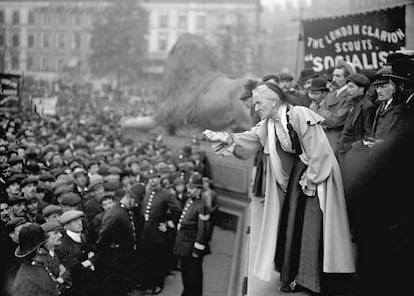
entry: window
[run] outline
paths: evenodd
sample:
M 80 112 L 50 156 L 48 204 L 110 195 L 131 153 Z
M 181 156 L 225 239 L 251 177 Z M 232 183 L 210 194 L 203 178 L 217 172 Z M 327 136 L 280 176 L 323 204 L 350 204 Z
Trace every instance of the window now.
M 42 46 L 44 48 L 49 48 L 50 46 L 50 38 L 49 34 L 44 33 L 43 35 L 43 39 Z
M 57 36 L 57 48 L 62 49 L 66 48 L 65 47 L 65 34 L 63 33 L 58 33 Z
M 58 17 L 58 24 L 61 26 L 65 26 L 67 21 L 67 20 L 66 16 L 67 17 L 65 13 L 61 13 L 57 15 Z
M 4 15 L 4 11 L 2 10 L 0 10 L 0 23 L 4 23 L 5 22 Z
M 168 42 L 168 35 L 165 33 L 160 33 L 158 37 L 158 49 L 161 51 L 165 51 L 167 50 Z
M 28 24 L 35 24 L 35 16 L 33 11 L 29 11 L 28 18 Z
M 205 29 L 206 27 L 206 15 L 198 15 L 197 18 L 197 28 L 200 29 Z
M 81 36 L 80 32 L 75 32 L 74 31 L 73 36 L 72 48 L 79 49 L 81 48 Z
M 15 24 L 19 24 L 20 22 L 20 16 L 19 11 L 13 11 L 12 19 L 12 23 Z
M 27 70 L 33 70 L 33 58 L 32 56 L 28 56 L 27 59 Z
M 181 28 L 185 28 L 186 30 L 187 26 L 188 18 L 186 14 L 180 14 L 178 17 L 178 27 Z
M 169 23 L 169 17 L 168 13 L 161 13 L 159 16 L 159 27 L 163 28 L 167 28 Z
M 220 27 L 221 27 L 225 26 L 225 20 L 226 16 L 222 14 L 221 14 L 217 16 L 217 26 Z
M 17 56 L 13 56 L 12 59 L 12 70 L 18 70 L 19 68 L 19 58 Z
M 29 34 L 28 37 L 28 41 L 27 43 L 29 48 L 35 47 L 34 46 L 34 36 L 33 34 Z
M 64 63 L 65 59 L 63 58 L 58 58 L 56 61 L 56 70 L 59 71 L 63 69 L 64 65 Z
M 18 34 L 13 34 L 12 39 L 12 46 L 14 47 L 18 47 L 20 43 L 19 36 Z
M 78 26 L 82 24 L 82 15 L 79 13 L 75 13 L 74 16 L 74 20 L 73 18 L 74 23 L 73 24 Z
M 45 12 L 42 16 L 42 24 L 45 25 L 50 25 L 51 21 L 51 19 L 50 14 L 46 13 Z
M 47 57 L 43 57 L 42 60 L 42 70 L 48 71 L 49 69 L 49 61 Z

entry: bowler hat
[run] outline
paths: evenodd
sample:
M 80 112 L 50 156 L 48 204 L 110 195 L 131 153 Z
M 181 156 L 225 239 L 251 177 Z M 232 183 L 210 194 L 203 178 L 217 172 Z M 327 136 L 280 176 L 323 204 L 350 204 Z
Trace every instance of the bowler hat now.
M 348 76 L 346 81 L 348 82 L 352 82 L 357 85 L 357 86 L 366 88 L 367 87 L 370 85 L 370 81 L 368 77 L 363 74 L 359 73 L 357 73 Z
M 15 251 L 15 256 L 19 258 L 23 258 L 29 255 L 35 251 L 39 247 L 45 243 L 47 239 L 43 230 L 40 225 L 36 223 L 32 223 L 32 224 L 25 226 L 20 230 L 19 237 L 19 245 Z
M 294 77 L 290 74 L 285 72 L 283 72 L 278 75 L 280 79 L 280 81 L 293 81 Z
M 78 210 L 71 210 L 64 212 L 59 218 L 59 222 L 63 225 L 67 224 L 72 221 L 85 216 L 83 212 Z
M 311 82 L 311 86 L 310 91 L 329 91 L 329 89 L 327 87 L 327 82 L 324 78 L 320 77 L 314 77 Z
M 313 68 L 307 68 L 303 69 L 300 73 L 300 75 L 299 79 L 301 82 L 305 82 L 307 80 L 311 78 L 315 75 L 315 70 L 314 72 Z

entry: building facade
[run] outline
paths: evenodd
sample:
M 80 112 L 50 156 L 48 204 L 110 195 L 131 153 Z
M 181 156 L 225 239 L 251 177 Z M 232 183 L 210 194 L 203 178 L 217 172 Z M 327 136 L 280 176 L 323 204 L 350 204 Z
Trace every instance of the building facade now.
M 96 1 L 92 0 L 86 1 L 40 1 L 33 0 L 29 1 L 0 1 L 0 70 L 4 72 L 37 76 L 49 79 L 56 78 L 57 74 L 65 68 L 81 73 L 88 71 L 87 60 L 90 51 L 90 36 L 89 29 L 97 12 L 105 5 L 106 1 Z
M 232 40 L 234 45 L 238 44 L 243 39 L 252 39 L 245 42 L 246 51 L 242 60 L 247 64 L 247 68 L 250 72 L 256 65 L 253 65 L 257 59 L 258 50 L 256 38 L 259 24 L 260 0 L 148 0 L 143 3 L 149 14 L 148 51 L 148 57 L 151 63 L 149 71 L 162 73 L 164 60 L 175 43 L 180 36 L 185 33 L 189 33 L 202 35 L 221 51 L 223 50 L 223 39 L 227 39 L 228 42 Z M 225 59 L 228 53 L 221 52 L 223 59 Z M 232 51 L 236 52 L 237 46 L 233 46 Z
M 90 44 L 91 37 L 90 32 L 95 17 L 99 17 L 99 10 L 109 4 L 112 0 L 56 0 L 52 1 L 38 0 L 0 0 L 0 71 L 17 74 L 33 75 L 54 80 L 63 69 L 70 70 L 72 74 L 84 75 L 88 74 L 88 57 L 91 53 Z M 215 44 L 219 43 L 220 39 L 228 41 L 237 37 L 236 32 L 243 28 L 243 36 L 250 39 L 244 53 L 243 61 L 252 68 L 257 52 L 253 38 L 258 26 L 259 0 L 142 0 L 142 6 L 147 10 L 149 17 L 149 29 L 147 37 L 148 59 L 149 63 L 146 70 L 150 73 L 162 73 L 164 61 L 170 50 L 181 34 L 188 33 L 200 34 Z

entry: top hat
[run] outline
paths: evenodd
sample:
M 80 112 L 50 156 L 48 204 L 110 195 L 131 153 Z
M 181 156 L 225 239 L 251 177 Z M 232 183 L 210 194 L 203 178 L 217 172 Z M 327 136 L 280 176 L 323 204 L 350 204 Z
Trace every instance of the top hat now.
M 19 258 L 23 258 L 29 255 L 35 251 L 39 247 L 45 243 L 47 239 L 43 230 L 40 225 L 36 223 L 32 223 L 32 224 L 25 226 L 20 230 L 19 237 L 19 245 L 15 251 L 15 256 Z

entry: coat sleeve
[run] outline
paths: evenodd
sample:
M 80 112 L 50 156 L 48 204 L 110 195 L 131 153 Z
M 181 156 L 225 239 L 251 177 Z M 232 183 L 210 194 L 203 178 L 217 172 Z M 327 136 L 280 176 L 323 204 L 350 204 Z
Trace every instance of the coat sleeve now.
M 352 101 L 349 97 L 348 95 L 341 99 L 343 100 L 337 104 L 339 104 L 339 107 L 334 112 L 329 110 L 327 106 L 327 101 L 326 99 L 321 103 L 321 107 L 318 111 L 318 115 L 319 114 L 325 119 L 323 125 L 327 127 L 328 128 L 340 128 L 344 125 L 347 115 L 349 111 L 352 107 L 353 105 Z
M 204 201 L 203 201 L 199 207 L 197 212 L 198 214 L 198 224 L 196 241 L 194 243 L 193 249 L 194 253 L 201 255 L 207 254 L 208 250 L 208 242 L 210 230 L 210 213 Z
M 231 140 L 228 145 L 224 144 L 220 144 L 214 147 L 213 148 L 218 155 L 227 156 L 232 154 L 236 157 L 243 160 L 247 159 L 256 155 L 256 152 L 260 150 L 262 147 L 258 133 L 261 124 L 265 124 L 261 120 L 257 125 L 253 127 L 248 131 L 240 133 L 231 133 Z
M 99 231 L 99 235 L 98 240 L 96 244 L 98 249 L 102 250 L 105 246 L 106 248 L 110 243 L 114 233 L 116 232 L 116 226 L 118 222 L 117 217 L 116 217 L 112 215 L 104 215 L 102 222 L 101 230 Z
M 376 106 L 371 103 L 369 103 L 364 111 L 363 123 L 364 131 L 363 138 L 365 139 L 372 136 L 372 129 L 374 120 L 376 113 Z
M 168 192 L 167 200 L 168 208 L 170 215 L 170 217 L 175 224 L 177 224 L 178 221 L 182 210 L 177 198 L 175 198 L 173 194 L 169 193 Z

